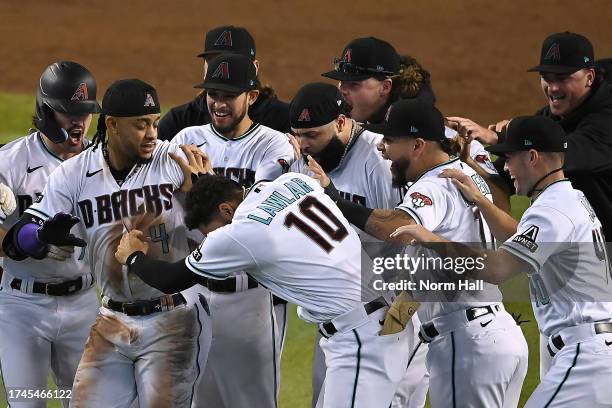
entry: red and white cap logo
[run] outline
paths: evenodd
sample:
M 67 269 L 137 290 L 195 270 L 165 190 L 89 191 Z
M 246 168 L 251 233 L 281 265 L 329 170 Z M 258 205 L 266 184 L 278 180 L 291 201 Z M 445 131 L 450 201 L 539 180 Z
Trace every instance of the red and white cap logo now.
M 298 119 L 298 122 L 309 122 L 311 121 L 309 109 L 308 108 L 304 108 L 301 113 Z
M 88 96 L 88 89 L 86 84 L 84 83 L 80 83 L 71 98 L 72 101 L 84 101 L 89 99 Z

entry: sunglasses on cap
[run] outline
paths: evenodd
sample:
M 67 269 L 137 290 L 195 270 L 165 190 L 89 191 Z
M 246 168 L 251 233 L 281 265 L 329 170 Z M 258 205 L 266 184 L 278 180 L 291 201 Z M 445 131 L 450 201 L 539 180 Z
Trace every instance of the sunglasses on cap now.
M 391 76 L 396 74 L 393 72 L 382 69 L 382 67 L 377 68 L 365 67 L 359 66 L 349 62 L 347 62 L 343 59 L 339 58 L 334 58 L 334 67 L 335 71 L 353 74 L 369 74 Z

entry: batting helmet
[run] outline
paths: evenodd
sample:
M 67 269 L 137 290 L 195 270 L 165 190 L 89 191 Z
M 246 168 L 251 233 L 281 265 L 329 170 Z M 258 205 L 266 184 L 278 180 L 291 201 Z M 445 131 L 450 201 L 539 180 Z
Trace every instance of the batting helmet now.
M 76 62 L 68 61 L 61 61 L 52 64 L 44 71 L 39 81 L 36 100 L 36 113 L 34 117 L 34 126 L 55 143 L 64 143 L 68 137 L 67 132 L 58 125 L 53 116 L 53 111 L 67 114 L 76 115 L 99 113 L 101 109 L 96 100 L 96 82 L 91 73 L 84 67 Z

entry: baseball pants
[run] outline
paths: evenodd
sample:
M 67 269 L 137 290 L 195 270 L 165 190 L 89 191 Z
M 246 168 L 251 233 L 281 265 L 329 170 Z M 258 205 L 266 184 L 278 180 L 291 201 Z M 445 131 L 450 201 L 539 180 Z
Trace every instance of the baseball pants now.
M 494 314 L 483 315 L 449 332 L 440 332 L 429 345 L 427 357 L 427 365 L 430 376 L 430 400 L 432 408 L 515 408 L 518 404 L 523 383 L 528 367 L 528 349 L 523 333 L 510 314 L 502 308 Z M 463 310 L 440 317 L 455 322 L 459 321 L 461 312 L 465 316 Z
M 5 389 L 37 389 L 44 390 L 48 389 L 48 377 L 50 372 L 58 388 L 71 390 L 79 360 L 82 355 L 90 328 L 94 322 L 99 306 L 99 302 L 94 286 L 68 296 L 53 296 L 23 293 L 8 286 L 8 275 L 5 271 L 4 281 L 0 289 L 0 366 Z M 45 408 L 48 402 L 44 399 L 30 400 L 25 399 L 9 400 L 10 406 L 16 408 Z M 61 399 L 63 406 L 67 408 L 69 399 Z
M 130 316 L 102 307 L 88 338 L 77 372 L 73 389 L 73 396 L 70 406 L 78 408 L 83 407 L 128 408 L 137 402 L 140 407 L 179 407 L 187 408 L 191 406 L 196 379 L 203 369 L 200 365 L 208 351 L 205 340 L 200 340 L 201 335 L 210 340 L 210 321 L 205 305 L 182 304 L 170 310 L 143 316 Z
M 328 338 L 323 337 L 320 342 L 325 358 L 326 371 L 324 383 L 316 407 L 320 408 L 389 408 L 398 385 L 404 375 L 409 357 L 407 337 L 412 334 L 407 330 L 394 334 L 382 336 L 378 334 L 382 328 L 380 321 L 384 320 L 388 307 L 384 307 L 369 315 L 363 324 L 353 329 L 339 332 Z
M 608 408 L 612 406 L 612 334 L 598 334 L 592 336 L 589 340 L 578 343 L 567 341 L 565 346 L 552 358 L 552 364 L 540 383 L 536 388 L 525 406 L 527 408 L 546 408 L 569 407 Z
M 188 298 L 192 298 L 196 289 L 206 298 L 211 309 L 212 341 L 205 370 L 197 385 L 193 408 L 276 408 L 280 376 L 280 348 L 281 344 L 271 293 L 261 286 L 239 292 L 229 293 L 212 292 L 200 285 L 188 290 Z

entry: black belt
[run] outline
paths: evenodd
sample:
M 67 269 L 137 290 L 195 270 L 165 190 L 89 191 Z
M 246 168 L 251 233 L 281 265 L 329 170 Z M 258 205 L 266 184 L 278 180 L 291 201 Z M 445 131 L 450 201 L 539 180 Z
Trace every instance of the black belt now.
M 372 301 L 363 305 L 367 315 L 369 315 L 378 310 L 388 305 L 383 297 L 380 297 Z M 328 338 L 332 336 L 339 331 L 337 329 L 331 321 L 320 324 L 323 330 L 319 329 L 319 331 L 324 337 Z
M 164 296 L 156 299 L 131 302 L 120 302 L 110 299 L 104 300 L 104 306 L 112 310 L 123 313 L 129 316 L 141 316 L 163 311 L 169 311 L 180 305 L 187 303 L 181 292 L 176 294 Z
M 595 323 L 594 326 L 595 334 L 599 334 L 612 333 L 612 322 L 608 323 Z M 565 345 L 564 341 L 560 335 L 556 335 L 551 338 L 552 344 L 560 351 Z M 554 357 L 556 353 L 552 349 L 548 343 L 547 348 L 551 357 Z
M 500 311 L 501 307 L 498 305 L 486 305 L 488 306 L 477 307 L 473 307 L 465 310 L 467 321 L 472 321 L 482 316 L 495 313 Z M 429 322 L 422 325 L 419 331 L 419 337 L 424 343 L 428 343 L 432 341 L 435 337 L 439 335 L 438 331 L 435 327 L 433 322 Z
M 65 296 L 73 294 L 83 289 L 83 281 L 81 277 L 73 280 L 57 283 L 50 283 L 34 282 L 32 286 L 32 293 L 43 294 L 54 296 Z M 21 290 L 23 280 L 18 278 L 13 278 L 10 284 L 11 288 L 17 290 Z
M 236 292 L 236 277 L 230 277 L 222 280 L 210 279 L 203 277 L 198 278 L 198 283 L 199 283 L 206 287 L 213 292 L 232 293 Z M 258 282 L 250 276 L 248 276 L 248 289 L 252 289 L 259 286 Z

